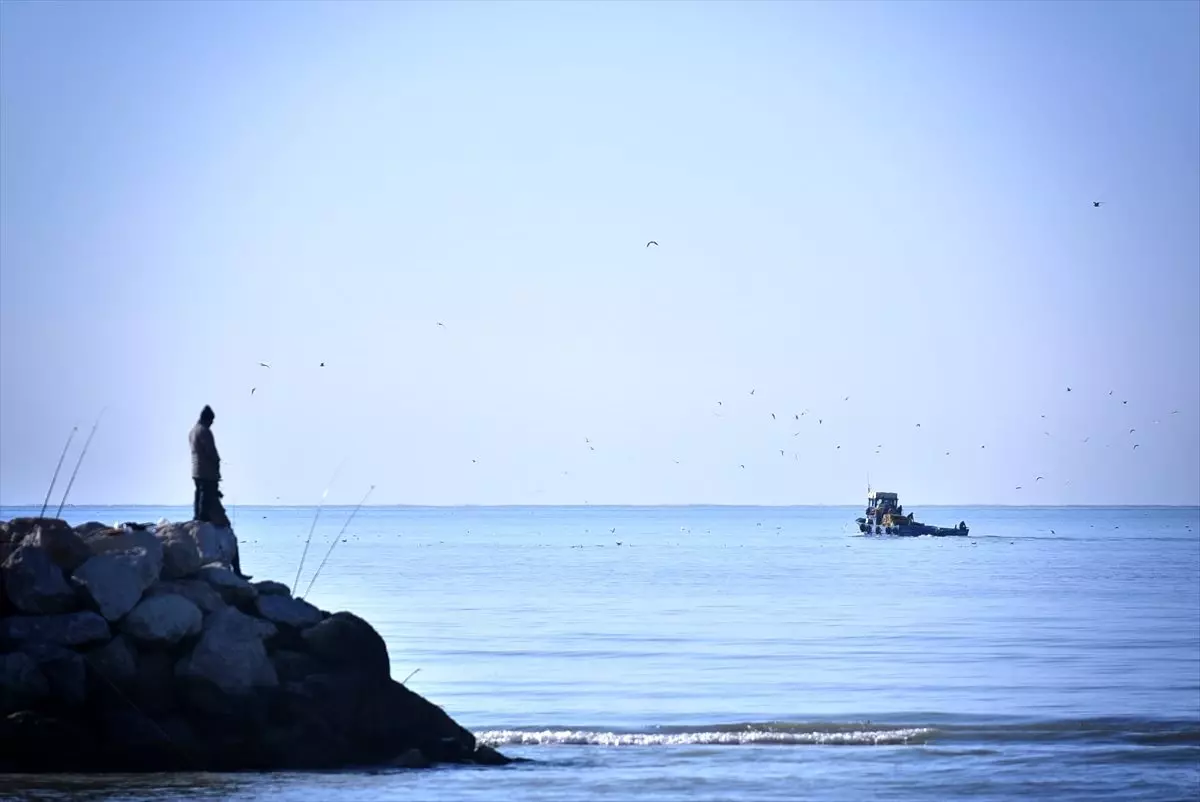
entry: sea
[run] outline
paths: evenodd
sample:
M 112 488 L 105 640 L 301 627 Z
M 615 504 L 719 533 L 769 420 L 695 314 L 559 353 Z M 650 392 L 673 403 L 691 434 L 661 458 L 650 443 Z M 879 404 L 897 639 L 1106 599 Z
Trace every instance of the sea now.
M 1200 508 L 933 507 L 916 510 L 918 520 L 948 526 L 967 521 L 970 537 L 863 537 L 853 522 L 860 507 L 575 507 L 363 507 L 353 517 L 351 508 L 232 507 L 245 572 L 292 585 L 323 610 L 351 610 L 374 624 L 389 646 L 393 676 L 445 709 L 483 742 L 530 761 L 501 768 L 112 776 L 0 776 L 0 798 L 65 800 L 268 799 L 283 802 L 382 800 L 617 800 L 622 802 L 816 800 L 837 802 L 969 799 L 976 802 L 1142 800 L 1200 800 Z M 71 523 L 186 520 L 191 509 L 76 507 L 64 511 Z M 7 507 L 5 519 L 32 512 Z

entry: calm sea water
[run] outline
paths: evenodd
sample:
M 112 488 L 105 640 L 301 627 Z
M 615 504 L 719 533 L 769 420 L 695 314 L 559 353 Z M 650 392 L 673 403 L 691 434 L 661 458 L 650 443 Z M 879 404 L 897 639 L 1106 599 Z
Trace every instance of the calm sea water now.
M 499 769 L 75 778 L 0 777 L 0 797 L 122 799 L 425 800 L 865 800 L 1196 800 L 1200 795 L 1200 510 L 1194 508 L 931 508 L 916 511 L 928 523 L 972 525 L 969 539 L 860 537 L 852 524 L 859 508 L 381 508 L 363 509 L 337 541 L 350 509 L 323 509 L 299 585 L 303 591 L 333 541 L 337 543 L 307 597 L 326 610 L 351 609 L 371 621 L 389 644 L 394 675 L 437 703 L 486 742 L 536 762 Z M 247 573 L 292 583 L 315 512 L 312 508 L 241 508 L 234 511 Z M 71 522 L 190 518 L 182 508 L 72 508 Z M 5 519 L 30 511 L 4 508 Z

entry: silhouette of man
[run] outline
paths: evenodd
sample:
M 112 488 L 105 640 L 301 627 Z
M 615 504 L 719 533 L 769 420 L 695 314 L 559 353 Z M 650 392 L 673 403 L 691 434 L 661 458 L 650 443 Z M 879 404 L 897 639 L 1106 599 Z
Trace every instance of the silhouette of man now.
M 220 476 L 220 458 L 211 429 L 216 414 L 207 404 L 201 411 L 198 422 L 191 430 L 189 436 L 192 460 L 192 474 L 195 487 L 193 511 L 193 520 L 213 523 L 218 526 L 229 528 L 230 524 L 221 500 L 223 495 L 219 489 Z M 248 579 L 240 570 L 240 558 L 235 538 L 232 567 L 236 574 Z

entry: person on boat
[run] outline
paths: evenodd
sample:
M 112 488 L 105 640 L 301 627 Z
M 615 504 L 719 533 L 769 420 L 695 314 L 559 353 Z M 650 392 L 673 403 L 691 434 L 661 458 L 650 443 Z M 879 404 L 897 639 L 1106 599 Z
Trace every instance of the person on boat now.
M 230 524 L 221 500 L 223 494 L 218 487 L 221 479 L 220 468 L 220 458 L 211 429 L 216 415 L 210 406 L 205 405 L 200 414 L 198 421 L 189 434 L 192 462 L 192 476 L 195 484 L 193 511 L 193 520 L 211 523 L 228 528 Z M 236 574 L 246 579 L 251 578 L 241 573 L 239 553 L 235 537 L 231 566 Z

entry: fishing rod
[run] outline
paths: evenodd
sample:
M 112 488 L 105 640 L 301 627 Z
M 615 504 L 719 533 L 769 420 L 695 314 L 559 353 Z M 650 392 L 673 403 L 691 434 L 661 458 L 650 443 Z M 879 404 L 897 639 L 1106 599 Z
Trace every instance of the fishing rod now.
M 320 500 L 306 541 L 302 556 L 292 588 L 293 596 L 297 587 L 298 583 L 315 528 L 322 508 L 330 489 L 334 483 L 341 469 L 345 462 L 344 458 L 335 471 Z
M 55 470 L 43 504 L 39 514 L 39 519 L 43 518 L 48 503 L 67 452 L 75 434 L 78 429 L 77 425 L 72 428 Z
M 319 566 L 306 589 L 305 594 L 298 598 L 304 599 L 307 596 L 320 572 L 326 563 L 334 548 L 341 538 L 359 510 L 376 487 L 372 484 L 369 489 L 357 506 L 354 509 L 338 534 L 333 540 Z
M 63 496 L 55 516 L 55 518 L 60 518 L 62 509 L 65 505 L 71 489 L 95 433 L 106 409 L 106 407 L 102 409 L 97 418 L 82 449 Z

